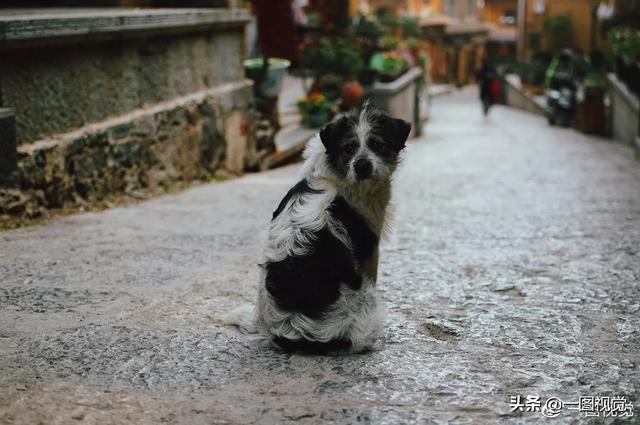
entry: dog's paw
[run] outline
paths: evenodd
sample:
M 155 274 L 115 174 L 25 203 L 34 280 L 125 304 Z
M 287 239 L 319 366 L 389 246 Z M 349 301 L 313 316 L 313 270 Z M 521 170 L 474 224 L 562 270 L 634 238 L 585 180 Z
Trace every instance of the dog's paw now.
M 243 304 L 222 316 L 222 323 L 226 325 L 235 326 L 239 328 L 242 332 L 249 333 L 257 333 L 255 306 L 248 304 Z

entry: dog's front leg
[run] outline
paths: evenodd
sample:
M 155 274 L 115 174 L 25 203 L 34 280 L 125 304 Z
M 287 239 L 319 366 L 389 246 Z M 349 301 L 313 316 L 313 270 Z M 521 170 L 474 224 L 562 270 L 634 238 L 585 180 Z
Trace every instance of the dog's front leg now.
M 375 284 L 377 281 L 378 270 L 379 252 L 379 246 L 380 245 L 376 244 L 371 255 L 368 259 L 363 262 L 363 271 L 364 275 L 370 279 Z

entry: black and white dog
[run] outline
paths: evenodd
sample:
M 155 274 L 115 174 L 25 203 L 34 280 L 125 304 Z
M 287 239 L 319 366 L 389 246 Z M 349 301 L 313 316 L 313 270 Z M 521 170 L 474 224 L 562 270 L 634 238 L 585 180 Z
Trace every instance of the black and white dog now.
M 308 142 L 304 155 L 305 162 L 302 168 L 302 180 L 290 189 L 273 214 L 268 237 L 256 309 L 258 330 L 286 351 L 327 352 L 332 351 L 361 351 L 370 347 L 381 330 L 381 311 L 375 287 L 377 277 L 378 243 L 384 228 L 391 191 L 391 178 L 411 128 L 408 123 L 365 105 L 360 111 L 346 115 L 329 124 Z

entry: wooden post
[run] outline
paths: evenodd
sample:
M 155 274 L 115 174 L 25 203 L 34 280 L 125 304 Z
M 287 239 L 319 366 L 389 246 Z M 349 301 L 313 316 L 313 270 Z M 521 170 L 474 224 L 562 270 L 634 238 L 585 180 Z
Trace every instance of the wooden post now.
M 517 44 L 516 51 L 518 60 L 524 60 L 526 57 L 526 47 L 527 43 L 526 41 L 527 33 L 526 29 L 527 9 L 527 0 L 518 0 L 517 5 Z

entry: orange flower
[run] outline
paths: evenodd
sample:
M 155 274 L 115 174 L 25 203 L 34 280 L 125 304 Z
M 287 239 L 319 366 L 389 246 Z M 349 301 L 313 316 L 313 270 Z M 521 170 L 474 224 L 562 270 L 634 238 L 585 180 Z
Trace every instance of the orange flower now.
M 308 100 L 314 102 L 321 102 L 325 100 L 325 96 L 318 92 L 313 92 L 308 95 Z

